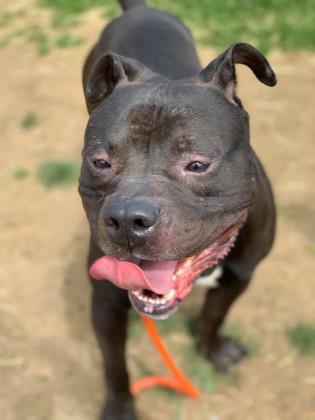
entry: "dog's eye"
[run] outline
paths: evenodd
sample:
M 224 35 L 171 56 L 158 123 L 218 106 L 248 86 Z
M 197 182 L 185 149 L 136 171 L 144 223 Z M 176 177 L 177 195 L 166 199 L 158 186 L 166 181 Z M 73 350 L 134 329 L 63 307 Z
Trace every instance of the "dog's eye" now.
M 200 173 L 204 172 L 208 169 L 209 165 L 209 163 L 205 163 L 200 161 L 193 161 L 187 165 L 185 169 L 188 171 L 192 172 L 196 172 Z
M 102 170 L 103 169 L 110 168 L 111 166 L 109 162 L 104 159 L 96 159 L 92 161 L 95 168 L 98 169 Z

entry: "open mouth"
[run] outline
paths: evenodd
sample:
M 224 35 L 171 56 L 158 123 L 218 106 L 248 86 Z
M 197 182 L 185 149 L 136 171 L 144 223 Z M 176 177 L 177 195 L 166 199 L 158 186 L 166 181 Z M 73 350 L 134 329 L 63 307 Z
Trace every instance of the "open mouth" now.
M 186 298 L 199 274 L 208 268 L 214 267 L 224 258 L 225 258 L 235 243 L 239 230 L 242 225 L 244 220 L 237 222 L 222 234 L 208 247 L 196 255 L 177 261 L 164 261 L 156 262 L 143 260 L 133 257 L 122 259 L 106 256 L 102 257 L 94 263 L 90 269 L 90 273 L 93 278 L 109 280 L 117 286 L 129 291 L 129 298 L 135 310 L 141 314 L 156 319 L 164 319 L 176 311 L 181 301 Z
M 228 255 L 236 240 L 241 224 L 235 224 L 223 233 L 212 245 L 196 255 L 176 262 L 168 262 L 174 264 L 174 268 L 168 285 L 168 290 L 164 293 L 157 293 L 150 288 L 139 288 L 135 290 L 129 290 L 129 298 L 135 310 L 141 314 L 156 319 L 165 319 L 177 310 L 180 302 L 186 298 L 192 289 L 193 285 L 199 274 L 209 268 L 214 267 L 224 258 Z

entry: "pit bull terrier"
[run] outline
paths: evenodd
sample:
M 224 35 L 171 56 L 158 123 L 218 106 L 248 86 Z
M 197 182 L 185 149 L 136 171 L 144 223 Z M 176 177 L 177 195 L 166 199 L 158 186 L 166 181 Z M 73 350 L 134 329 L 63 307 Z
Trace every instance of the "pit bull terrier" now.
M 182 301 L 187 298 L 197 277 L 207 275 L 216 267 L 220 267 L 221 274 L 216 287 L 208 289 L 198 322 L 197 344 L 200 351 L 219 370 L 225 372 L 246 354 L 246 350 L 234 340 L 219 333 L 230 306 L 246 288 L 258 263 L 267 255 L 273 243 L 275 228 L 275 209 L 271 188 L 263 168 L 249 142 L 249 117 L 236 93 L 235 64 L 247 65 L 262 83 L 273 87 L 277 78 L 265 57 L 250 44 L 235 43 L 202 69 L 189 31 L 175 16 L 147 7 L 143 0 L 120 0 L 124 14 L 113 21 L 106 27 L 86 60 L 83 73 L 83 86 L 89 117 L 85 135 L 79 190 L 91 230 L 90 248 L 88 262 L 92 286 L 92 320 L 104 360 L 107 401 L 101 415 L 102 420 L 129 420 L 137 418 L 130 390 L 125 355 L 128 310 L 131 305 L 140 313 L 150 317 L 163 319 L 174 313 Z

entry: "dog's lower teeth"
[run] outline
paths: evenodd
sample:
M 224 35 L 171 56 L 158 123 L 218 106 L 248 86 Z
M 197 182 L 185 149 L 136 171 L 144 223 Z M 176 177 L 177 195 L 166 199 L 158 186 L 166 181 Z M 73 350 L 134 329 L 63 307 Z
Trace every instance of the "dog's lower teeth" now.
M 147 307 L 151 307 L 153 305 L 165 305 L 173 298 L 175 294 L 175 290 L 171 289 L 166 295 L 149 296 L 144 293 L 147 293 L 143 290 L 134 290 L 133 293 L 138 299 L 147 305 Z

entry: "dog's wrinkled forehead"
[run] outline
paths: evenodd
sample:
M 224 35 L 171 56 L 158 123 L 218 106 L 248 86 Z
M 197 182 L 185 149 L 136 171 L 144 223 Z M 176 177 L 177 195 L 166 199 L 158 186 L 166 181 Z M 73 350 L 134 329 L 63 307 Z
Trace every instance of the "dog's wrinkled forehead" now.
M 143 86 L 128 86 L 117 90 L 98 107 L 92 112 L 87 129 L 87 135 L 96 134 L 100 134 L 100 131 L 106 127 L 106 134 L 110 135 L 113 131 L 117 138 L 121 135 L 123 130 L 128 131 L 132 134 L 134 138 L 154 136 L 161 129 L 165 135 L 166 131 L 174 129 L 179 126 L 182 121 L 188 119 L 192 114 L 193 109 L 189 104 L 176 101 L 174 97 L 170 97 L 168 86 Z
M 175 128 L 180 125 L 179 123 L 188 118 L 192 111 L 188 106 L 173 105 L 170 106 L 165 103 L 150 102 L 148 103 L 144 102 L 138 104 L 131 108 L 127 118 L 129 125 L 132 130 L 135 137 L 144 136 L 154 136 L 159 130 L 159 134 L 162 135 L 167 131 Z
M 208 148 L 215 144 L 229 148 L 232 142 L 244 134 L 244 126 L 247 122 L 244 111 L 240 110 L 214 89 L 188 85 L 174 84 L 176 85 L 144 86 L 132 86 L 124 88 L 118 90 L 93 111 L 87 128 L 86 137 L 90 147 L 110 142 L 113 147 L 119 143 L 126 142 L 142 149 L 150 147 L 155 143 L 164 144 L 171 141 L 176 143 L 178 148 L 188 150 L 193 147 Z
M 193 132 L 188 130 L 189 122 L 193 114 L 193 110 L 189 105 L 169 104 L 159 101 L 145 103 L 140 103 L 134 106 L 130 111 L 127 118 L 129 130 L 128 135 L 129 138 L 135 146 L 140 147 L 142 151 L 149 148 L 154 144 L 158 144 L 163 145 L 167 142 L 172 141 L 179 150 L 185 145 L 187 149 L 193 140 Z

